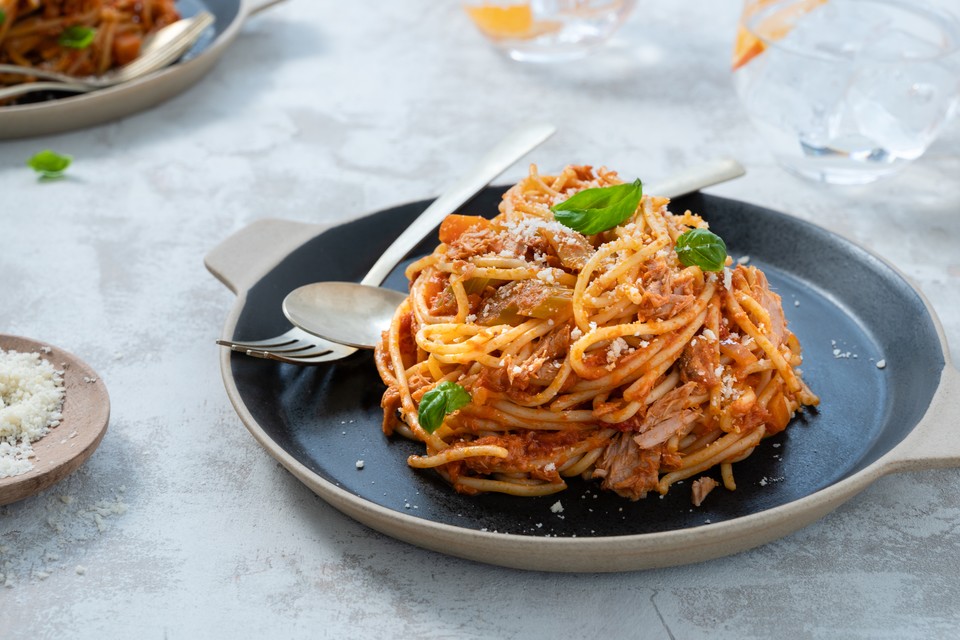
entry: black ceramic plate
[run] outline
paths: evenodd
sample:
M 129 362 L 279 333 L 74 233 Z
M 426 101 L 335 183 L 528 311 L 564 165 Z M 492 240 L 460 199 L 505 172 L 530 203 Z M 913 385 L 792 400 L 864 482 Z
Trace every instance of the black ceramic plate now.
M 339 362 L 315 367 L 300 367 L 233 354 L 230 366 L 241 400 L 269 438 L 313 473 L 368 502 L 415 517 L 459 527 L 534 536 L 586 537 L 627 535 L 676 530 L 733 519 L 796 501 L 863 469 L 901 441 L 924 414 L 937 387 L 944 362 L 936 328 L 920 297 L 900 276 L 872 255 L 824 230 L 794 218 L 742 202 L 699 194 L 674 201 L 672 211 L 691 209 L 702 214 L 727 243 L 731 254 L 763 269 L 782 300 L 791 328 L 803 344 L 805 380 L 823 400 L 820 409 L 801 413 L 784 433 L 764 441 L 750 458 L 734 465 L 737 491 L 715 490 L 700 508 L 691 507 L 688 482 L 674 487 L 668 495 L 632 502 L 576 479 L 564 493 L 533 499 L 494 495 L 471 497 L 456 494 L 433 473 L 407 467 L 406 456 L 422 451 L 418 444 L 382 435 L 379 401 L 383 389 L 369 351 Z M 255 339 L 280 333 L 290 327 L 280 311 L 283 296 L 297 286 L 319 280 L 359 280 L 392 240 L 429 203 L 421 202 L 386 210 L 324 232 L 289 255 L 249 291 L 235 329 L 235 339 Z M 493 215 L 503 189 L 490 187 L 464 208 L 465 212 Z M 435 233 L 410 255 L 424 255 L 436 245 Z M 386 285 L 405 291 L 401 266 Z M 897 363 L 895 367 L 877 368 L 879 359 Z M 550 509 L 559 500 L 564 511 L 557 513 Z

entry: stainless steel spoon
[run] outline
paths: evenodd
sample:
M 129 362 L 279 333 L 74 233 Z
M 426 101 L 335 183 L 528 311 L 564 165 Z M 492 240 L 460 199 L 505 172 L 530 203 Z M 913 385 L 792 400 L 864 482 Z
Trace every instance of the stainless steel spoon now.
M 386 288 L 350 282 L 317 282 L 299 287 L 285 297 L 282 306 L 285 316 L 296 326 L 312 334 L 333 342 L 359 348 L 372 349 L 380 340 L 381 332 L 387 329 L 398 306 L 403 302 L 406 294 Z M 660 183 L 643 189 L 647 193 L 674 198 L 741 176 L 745 173 L 743 166 L 731 159 L 721 159 L 687 169 Z

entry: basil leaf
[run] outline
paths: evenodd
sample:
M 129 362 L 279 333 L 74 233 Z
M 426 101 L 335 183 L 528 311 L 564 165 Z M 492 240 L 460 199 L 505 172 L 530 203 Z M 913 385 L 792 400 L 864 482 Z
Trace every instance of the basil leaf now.
M 627 183 L 605 187 L 593 188 L 578 192 L 568 199 L 551 207 L 555 218 L 560 223 L 585 235 L 592 235 L 612 228 L 624 222 L 634 214 L 642 198 L 642 182 L 638 179 L 631 183 Z
M 686 232 L 677 239 L 675 250 L 681 263 L 687 266 L 697 266 L 706 271 L 721 271 L 725 265 L 727 254 L 726 246 L 722 238 L 706 229 L 697 228 Z
M 72 161 L 72 156 L 59 154 L 50 150 L 45 150 L 36 154 L 27 161 L 27 165 L 36 171 L 43 179 L 54 179 L 62 177 L 65 171 L 70 165 Z
M 2 9 L 0 9 L 0 26 L 2 26 L 6 20 L 6 12 Z
M 445 416 L 459 409 L 469 403 L 472 399 L 470 395 L 460 384 L 444 381 L 423 395 L 418 408 L 418 420 L 422 428 L 429 433 L 436 431 L 442 424 Z
M 58 39 L 58 44 L 69 48 L 78 49 L 85 49 L 91 45 L 96 35 L 96 30 L 90 27 L 82 26 L 71 26 L 64 30 L 60 35 Z

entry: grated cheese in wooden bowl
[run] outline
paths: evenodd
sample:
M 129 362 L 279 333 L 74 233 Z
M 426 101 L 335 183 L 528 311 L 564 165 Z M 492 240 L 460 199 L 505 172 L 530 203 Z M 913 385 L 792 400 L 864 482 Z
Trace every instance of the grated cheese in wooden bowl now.
M 34 455 L 32 444 L 60 424 L 64 393 L 62 371 L 57 370 L 37 353 L 25 353 L 0 349 L 0 478 L 20 475 L 34 469 L 32 459 Z

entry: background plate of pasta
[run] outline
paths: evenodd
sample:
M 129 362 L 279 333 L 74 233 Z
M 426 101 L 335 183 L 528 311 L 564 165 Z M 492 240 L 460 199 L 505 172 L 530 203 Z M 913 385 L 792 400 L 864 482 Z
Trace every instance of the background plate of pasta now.
M 214 15 L 215 23 L 180 61 L 163 70 L 137 80 L 83 94 L 48 92 L 32 94 L 0 103 L 0 139 L 40 135 L 76 129 L 117 119 L 149 108 L 181 92 L 194 84 L 211 68 L 235 37 L 245 17 L 259 5 L 246 0 L 0 0 L 0 63 L 36 67 L 77 76 L 100 75 L 120 67 L 136 58 L 143 40 L 156 30 L 178 19 L 206 10 Z M 0 74 L 0 86 L 23 82 L 23 75 Z
M 883 474 L 903 467 L 950 463 L 948 453 L 915 445 L 955 397 L 957 382 L 936 320 L 921 296 L 892 267 L 844 239 L 790 216 L 737 201 L 700 194 L 669 202 L 606 169 L 574 166 L 550 173 L 535 170 L 513 187 L 488 188 L 423 242 L 384 285 L 410 292 L 375 354 L 366 351 L 336 363 L 306 369 L 223 352 L 221 365 L 228 394 L 247 428 L 275 458 L 326 501 L 371 527 L 413 544 L 477 560 L 521 568 L 572 571 L 624 570 L 697 561 L 762 544 L 821 516 Z M 426 203 L 411 203 L 331 228 L 267 220 L 236 233 L 207 256 L 207 268 L 239 294 L 224 333 L 244 340 L 285 331 L 280 302 L 287 291 L 317 280 L 357 280 Z M 599 230 L 583 223 L 619 207 L 611 225 Z M 259 267 L 242 258 L 253 248 L 273 247 Z M 726 243 L 718 264 L 715 237 Z

